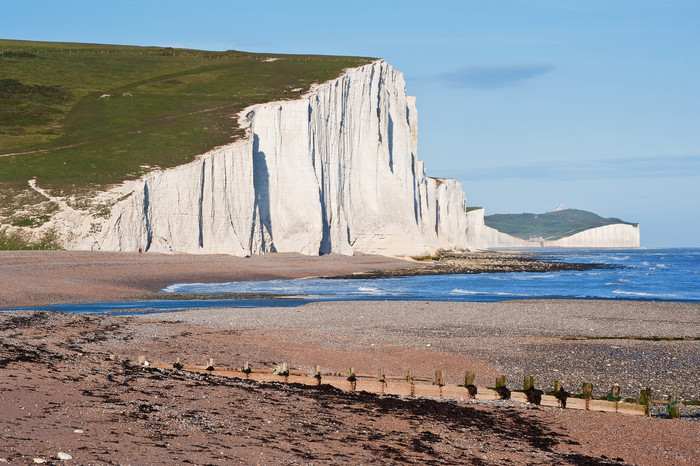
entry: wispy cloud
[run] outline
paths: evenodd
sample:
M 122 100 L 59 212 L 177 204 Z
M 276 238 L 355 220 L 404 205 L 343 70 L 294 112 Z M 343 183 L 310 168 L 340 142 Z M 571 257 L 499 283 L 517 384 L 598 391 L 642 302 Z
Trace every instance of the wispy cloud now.
M 490 65 L 472 65 L 463 67 L 455 70 L 442 73 L 437 76 L 440 81 L 447 86 L 461 88 L 494 89 L 509 87 L 516 85 L 524 81 L 538 77 L 554 70 L 556 66 L 549 64 L 492 64 Z
M 453 177 L 463 180 L 516 179 L 524 179 L 544 181 L 554 181 L 606 179 L 653 178 L 667 178 L 693 176 L 700 176 L 700 154 L 689 156 L 670 156 L 631 158 L 621 158 L 568 161 L 544 161 L 525 164 L 516 164 L 498 167 L 480 168 L 453 174 Z

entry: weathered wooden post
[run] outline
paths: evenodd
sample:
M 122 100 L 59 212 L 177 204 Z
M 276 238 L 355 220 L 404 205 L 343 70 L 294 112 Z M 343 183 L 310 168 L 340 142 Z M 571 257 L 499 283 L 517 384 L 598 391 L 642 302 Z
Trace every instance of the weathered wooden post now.
M 146 361 L 146 356 L 144 355 L 140 355 L 138 358 L 138 364 L 141 365 L 145 365 Z
M 511 395 L 510 390 L 506 386 L 506 375 L 502 375 L 496 379 L 496 385 L 495 390 L 502 400 L 506 400 L 510 399 Z
M 284 362 L 279 365 L 276 366 L 273 371 L 273 374 L 279 376 L 284 377 L 286 383 L 289 372 L 289 371 L 287 367 L 287 364 L 288 363 Z
M 353 367 L 350 367 L 349 372 L 350 374 L 347 379 L 351 384 L 351 391 L 355 391 L 356 389 L 356 384 L 357 378 Z
M 434 385 L 442 386 L 446 385 L 444 383 L 444 374 L 442 370 L 439 369 L 435 371 Z
M 590 401 L 592 397 L 592 384 L 587 382 L 584 382 L 582 388 L 582 395 L 585 401 L 585 410 L 589 410 Z
M 618 412 L 618 404 L 621 399 L 620 390 L 620 386 L 616 383 L 612 386 L 610 394 L 608 396 L 608 401 L 611 401 L 615 403 L 614 408 L 615 406 L 615 412 Z
M 620 385 L 616 383 L 612 386 L 611 391 L 611 397 L 613 401 L 619 401 L 621 400 L 620 389 Z
M 501 377 L 496 378 L 495 384 L 496 388 L 503 387 L 507 386 L 506 385 L 506 376 L 504 375 L 499 376 Z
M 321 385 L 322 378 L 321 374 L 320 365 L 315 365 L 314 372 L 314 376 L 317 380 L 317 385 Z
M 242 373 L 246 374 L 246 379 L 248 379 L 251 377 L 249 376 L 252 371 L 249 362 L 244 362 L 243 367 L 242 365 L 241 372 L 244 372 Z
M 651 397 L 651 391 L 650 387 L 640 391 L 640 398 L 639 403 L 645 407 L 645 416 L 651 416 L 651 406 L 652 402 Z
M 564 390 L 563 386 L 559 380 L 555 380 L 554 385 L 554 395 L 558 402 L 559 408 L 566 408 L 566 403 L 568 398 L 570 394 Z
M 477 395 L 478 389 L 474 384 L 475 378 L 475 373 L 468 371 L 465 374 L 465 379 L 464 383 L 466 390 L 467 388 L 469 398 L 473 398 Z
M 208 371 L 212 371 L 215 369 L 214 366 L 214 360 L 213 358 L 209 358 L 208 363 L 206 369 Z
M 415 387 L 413 374 L 412 370 L 409 370 L 406 377 L 407 382 L 410 384 L 410 393 L 411 395 L 415 395 Z
M 465 373 L 465 377 L 464 381 L 465 387 L 468 385 L 473 385 L 475 380 L 475 373 L 470 371 L 466 371 Z
M 441 399 L 443 395 L 443 391 L 442 387 L 445 385 L 444 380 L 444 373 L 442 370 L 438 369 L 435 372 L 434 385 L 437 385 L 439 388 L 439 396 Z
M 675 396 L 671 395 L 668 398 L 666 406 L 667 413 L 671 419 L 675 419 L 680 418 L 680 407 L 677 400 Z

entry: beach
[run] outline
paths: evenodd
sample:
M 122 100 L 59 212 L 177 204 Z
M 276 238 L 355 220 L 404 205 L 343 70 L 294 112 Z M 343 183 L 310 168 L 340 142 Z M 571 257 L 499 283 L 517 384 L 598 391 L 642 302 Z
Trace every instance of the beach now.
M 154 295 L 164 288 L 175 283 L 211 283 L 250 280 L 267 280 L 327 276 L 384 270 L 426 267 L 429 263 L 414 262 L 380 256 L 360 255 L 351 256 L 329 255 L 319 257 L 296 254 L 270 254 L 243 258 L 224 255 L 183 255 L 69 251 L 0 251 L 0 307 L 45 305 L 59 303 L 107 301 L 120 301 L 132 299 L 153 299 Z
M 57 462 L 58 451 L 70 454 L 79 463 L 154 464 L 189 462 L 219 464 L 342 463 L 555 464 L 700 464 L 700 424 L 686 413 L 684 418 L 645 417 L 541 407 L 513 402 L 459 402 L 390 397 L 242 381 L 137 366 L 140 354 L 155 362 L 203 364 L 210 358 L 223 365 L 269 367 L 285 362 L 292 368 L 376 372 L 432 376 L 437 369 L 445 371 L 447 383 L 460 383 L 466 370 L 477 373 L 477 386 L 492 386 L 495 378 L 505 373 L 510 387 L 519 388 L 525 375 L 533 375 L 537 387 L 547 390 L 559 379 L 570 392 L 580 392 L 581 382 L 593 382 L 594 394 L 605 395 L 613 383 L 620 383 L 623 397 L 635 397 L 649 385 L 656 398 L 671 395 L 698 400 L 700 347 L 700 305 L 649 301 L 533 300 L 483 303 L 413 302 L 324 302 L 289 308 L 193 310 L 125 317 L 22 311 L 0 312 L 0 374 L 2 378 L 0 421 L 0 456 L 13 464 L 31 463 L 35 457 Z M 417 263 L 371 256 L 345 257 L 268 256 L 240 259 L 223 256 L 158 256 L 59 252 L 51 253 L 1 253 L 2 302 L 5 306 L 149 296 L 170 284 L 188 281 L 222 281 L 333 275 L 421 266 Z M 9 279 L 18 288 L 8 290 Z

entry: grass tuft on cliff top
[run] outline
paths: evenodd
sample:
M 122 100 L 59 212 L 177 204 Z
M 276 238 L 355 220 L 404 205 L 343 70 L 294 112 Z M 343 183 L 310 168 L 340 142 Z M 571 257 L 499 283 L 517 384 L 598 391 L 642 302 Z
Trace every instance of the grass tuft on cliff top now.
M 218 52 L 170 48 L 0 40 L 0 209 L 17 208 L 13 199 L 22 193 L 25 206 L 34 196 L 27 192 L 29 179 L 36 178 L 39 186 L 57 195 L 85 195 L 113 184 L 138 177 L 155 168 L 169 168 L 189 162 L 197 155 L 230 142 L 244 134 L 237 124 L 237 113 L 252 104 L 296 98 L 313 84 L 335 79 L 346 69 L 372 62 L 370 58 L 329 56 L 261 54 L 232 51 Z

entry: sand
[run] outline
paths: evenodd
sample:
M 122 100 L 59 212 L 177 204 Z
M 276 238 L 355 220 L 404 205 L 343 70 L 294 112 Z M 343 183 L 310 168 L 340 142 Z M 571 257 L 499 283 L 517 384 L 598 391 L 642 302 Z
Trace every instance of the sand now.
M 612 381 L 622 384 L 625 397 L 651 381 L 657 397 L 670 390 L 698 400 L 698 340 L 648 341 L 637 336 L 699 337 L 700 305 L 671 303 L 591 301 L 528 301 L 495 303 L 357 303 L 316 303 L 297 308 L 197 310 L 136 317 L 90 316 L 44 312 L 0 311 L 0 456 L 12 464 L 29 464 L 35 457 L 58 463 L 58 452 L 69 453 L 76 464 L 168 464 L 188 462 L 200 464 L 363 463 L 540 464 L 700 464 L 700 422 L 688 417 L 673 421 L 658 414 L 651 418 L 555 409 L 512 403 L 461 403 L 378 396 L 239 381 L 141 368 L 134 364 L 141 353 L 154 361 L 203 363 L 210 357 L 227 366 L 248 362 L 260 368 L 286 362 L 293 368 L 310 368 L 317 363 L 327 370 L 360 370 L 431 375 L 439 367 L 455 382 L 467 369 L 477 373 L 479 383 L 486 385 L 498 375 L 507 374 L 510 386 L 517 387 L 523 374 L 533 375 L 542 389 L 556 377 L 574 390 L 582 380 L 592 381 L 596 390 L 604 393 Z M 0 297 L 4 305 L 111 299 L 150 293 L 172 283 L 186 281 L 227 281 L 243 277 L 294 277 L 407 266 L 405 261 L 371 257 L 312 258 L 271 255 L 250 260 L 215 256 L 154 256 L 24 252 L 0 254 Z

